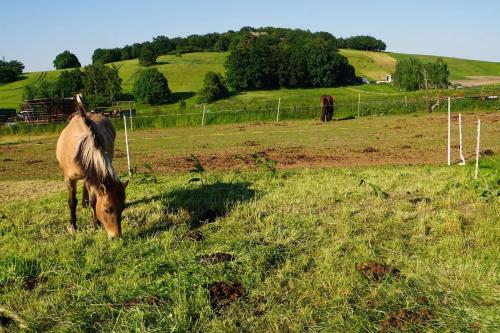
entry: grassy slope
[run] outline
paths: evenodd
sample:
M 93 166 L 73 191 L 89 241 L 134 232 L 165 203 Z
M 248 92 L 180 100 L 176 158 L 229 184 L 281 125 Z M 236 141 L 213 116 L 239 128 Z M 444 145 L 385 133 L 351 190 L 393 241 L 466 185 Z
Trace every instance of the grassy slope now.
M 395 71 L 396 59 L 392 57 L 387 53 L 362 51 L 343 49 L 339 52 L 348 58 L 350 63 L 356 68 L 356 75 L 365 77 L 371 80 L 383 80 L 386 75 Z
M 279 97 L 285 105 L 316 104 L 319 95 L 327 93 L 336 95 L 340 101 L 352 101 L 356 100 L 358 92 L 368 92 L 364 96 L 364 100 L 371 99 L 379 99 L 384 95 L 397 95 L 398 91 L 392 87 L 372 85 L 346 88 L 308 89 L 298 89 L 290 90 L 284 89 L 269 91 L 251 91 L 235 95 L 228 99 L 217 102 L 213 107 L 221 109 L 228 108 L 233 109 L 251 105 L 255 108 L 269 106 L 277 103 Z M 223 66 L 227 53 L 220 53 L 206 52 L 200 53 L 185 54 L 181 57 L 171 56 L 163 56 L 158 59 L 159 63 L 156 67 L 167 76 L 171 90 L 175 93 L 175 100 L 186 99 L 188 109 L 199 108 L 194 94 L 201 89 L 204 74 L 208 71 L 224 72 Z M 356 67 L 357 74 L 365 76 L 371 79 L 379 79 L 394 69 L 395 61 L 391 55 L 398 59 L 407 55 L 344 50 L 340 50 L 342 54 L 346 55 L 351 63 Z M 446 58 L 449 63 L 452 79 L 462 78 L 468 75 L 499 75 L 500 63 L 492 63 L 451 58 Z M 27 85 L 32 84 L 43 72 L 28 73 L 26 79 L 10 84 L 0 86 L 0 107 L 18 107 L 22 96 L 22 88 Z M 117 63 L 120 68 L 120 74 L 123 80 L 123 87 L 125 92 L 131 92 L 136 73 L 142 69 L 136 59 Z M 177 102 L 157 107 L 138 104 L 138 108 L 142 114 L 168 111 L 173 112 L 178 112 Z M 59 75 L 59 71 L 48 71 L 45 79 L 53 80 Z M 427 61 L 436 57 L 420 56 Z
M 18 108 L 21 101 L 24 87 L 31 85 L 41 80 L 45 80 L 52 81 L 56 80 L 60 73 L 60 71 L 54 70 L 53 71 L 43 72 L 33 72 L 24 74 L 24 79 L 8 84 L 0 85 L 0 108 Z
M 262 172 L 210 174 L 206 186 L 187 185 L 190 174 L 166 175 L 157 183 L 130 185 L 127 191 L 130 204 L 124 215 L 124 240 L 108 242 L 103 232 L 91 229 L 89 212 L 78 209 L 81 232 L 70 238 L 64 231 L 67 218 L 66 191 L 50 183 L 2 182 L 0 186 L 11 187 L 11 191 L 1 191 L 0 200 L 7 203 L 0 208 L 0 303 L 23 318 L 32 331 L 191 331 L 214 332 L 245 331 L 324 331 L 377 332 L 386 318 L 406 308 L 414 317 L 403 325 L 410 331 L 472 331 L 474 326 L 492 332 L 499 314 L 497 283 L 498 231 L 491 223 L 500 215 L 498 198 L 486 203 L 471 182 L 471 168 L 381 167 L 377 168 L 288 171 L 271 178 Z M 215 311 L 211 308 L 208 287 L 216 281 L 240 282 L 246 289 L 246 297 L 224 309 Z M 371 282 L 355 270 L 355 264 L 369 261 L 385 262 L 400 269 L 402 277 Z M 206 210 L 217 210 L 223 214 L 212 223 L 198 227 L 207 239 L 197 242 L 185 237 L 190 227 Z M 200 263 L 200 256 L 218 252 L 231 253 L 235 261 L 213 265 Z M 390 195 L 385 199 L 375 196 L 368 185 L 359 186 L 361 179 L 378 185 Z M 28 189 L 33 186 L 48 187 L 48 193 L 35 195 Z M 427 202 L 409 203 L 414 198 L 429 198 Z M 31 193 L 30 201 L 23 201 L 22 193 Z M 18 201 L 10 202 L 12 193 L 19 193 Z

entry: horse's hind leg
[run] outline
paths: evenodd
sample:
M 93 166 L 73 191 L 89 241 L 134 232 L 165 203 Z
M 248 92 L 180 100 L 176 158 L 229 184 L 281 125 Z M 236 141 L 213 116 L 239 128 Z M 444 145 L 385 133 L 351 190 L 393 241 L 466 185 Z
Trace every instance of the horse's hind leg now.
M 66 179 L 65 181 L 68 188 L 68 192 L 69 196 L 68 203 L 70 210 L 70 221 L 69 232 L 72 233 L 76 231 L 77 230 L 76 221 L 76 209 L 77 205 L 76 190 L 76 180 L 70 179 Z
M 83 184 L 82 201 L 82 207 L 85 208 L 89 202 L 89 194 L 86 182 L 84 180 Z

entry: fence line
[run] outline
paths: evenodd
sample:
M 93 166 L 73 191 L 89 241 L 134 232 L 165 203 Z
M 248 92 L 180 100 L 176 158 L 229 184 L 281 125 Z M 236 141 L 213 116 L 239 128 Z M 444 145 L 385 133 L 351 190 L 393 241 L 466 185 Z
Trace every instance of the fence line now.
M 280 99 L 278 99 L 278 106 L 250 108 L 213 110 L 207 108 L 203 111 L 183 113 L 172 113 L 134 116 L 135 129 L 151 127 L 161 128 L 166 127 L 199 126 L 201 121 L 202 125 L 237 123 L 255 121 L 264 121 L 302 119 L 310 119 L 319 118 L 321 108 L 320 104 L 303 104 L 287 106 L 283 106 Z M 375 100 L 361 101 L 358 95 L 358 101 L 348 102 L 339 102 L 334 104 L 336 118 L 353 117 L 374 116 L 392 114 L 410 114 L 427 110 L 427 102 L 425 98 L 411 100 L 401 98 L 389 100 Z M 488 108 L 494 111 L 500 110 L 500 99 L 492 99 L 482 100 L 478 97 L 449 97 L 449 101 L 454 110 L 475 110 L 479 108 Z M 21 123 L 9 128 L 0 128 L 0 133 L 28 133 L 33 132 L 56 131 L 61 129 L 64 123 L 51 123 L 39 124 Z M 446 99 L 441 97 L 433 112 L 438 113 L 444 111 Z M 114 120 L 115 124 L 121 129 L 123 125 Z M 267 105 L 272 104 L 268 100 Z

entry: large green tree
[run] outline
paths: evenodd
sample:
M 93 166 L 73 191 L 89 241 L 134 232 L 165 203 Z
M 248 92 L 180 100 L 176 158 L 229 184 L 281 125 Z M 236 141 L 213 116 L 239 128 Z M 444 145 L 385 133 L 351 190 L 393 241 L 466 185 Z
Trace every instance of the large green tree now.
M 139 100 L 149 104 L 155 104 L 166 101 L 169 99 L 171 93 L 168 84 L 167 78 L 155 68 L 148 68 L 140 72 L 134 83 L 133 93 Z
M 78 68 L 82 66 L 81 65 L 76 55 L 67 50 L 66 50 L 61 53 L 57 55 L 53 62 L 55 68 L 59 70 L 62 69 L 74 68 Z
M 156 62 L 157 56 L 156 51 L 153 45 L 149 43 L 145 44 L 142 44 L 139 57 L 139 63 L 143 66 L 151 66 L 155 64 Z
M 83 90 L 83 82 L 84 74 L 79 68 L 69 71 L 64 70 L 61 73 L 57 80 L 56 80 L 54 89 L 55 95 L 61 98 L 73 96 Z
M 415 57 L 411 57 L 407 59 L 398 60 L 395 72 L 393 76 L 395 86 L 408 91 L 412 91 L 419 90 L 423 86 L 424 80 L 424 75 L 422 63 Z
M 83 92 L 90 105 L 90 106 L 105 105 L 109 105 L 112 101 L 116 99 L 121 92 L 121 84 L 122 80 L 119 76 L 118 68 L 114 65 L 110 66 L 106 66 L 100 62 L 86 66 L 84 70 L 85 75 L 83 77 Z
M 0 60 L 0 83 L 6 83 L 13 82 L 17 80 L 21 77 L 22 74 L 24 69 L 24 65 L 20 62 L 16 60 L 8 61 Z
M 450 72 L 449 72 L 447 64 L 442 58 L 438 58 L 435 63 L 429 63 L 424 65 L 430 86 L 434 88 L 447 88 L 449 84 L 449 76 Z
M 441 57 L 434 63 L 427 63 L 423 64 L 415 57 L 410 57 L 406 59 L 398 60 L 396 66 L 396 70 L 393 76 L 394 82 L 397 87 L 409 91 L 413 91 L 425 88 L 426 78 L 427 80 L 427 88 L 447 88 L 449 81 L 449 74 L 448 66 Z

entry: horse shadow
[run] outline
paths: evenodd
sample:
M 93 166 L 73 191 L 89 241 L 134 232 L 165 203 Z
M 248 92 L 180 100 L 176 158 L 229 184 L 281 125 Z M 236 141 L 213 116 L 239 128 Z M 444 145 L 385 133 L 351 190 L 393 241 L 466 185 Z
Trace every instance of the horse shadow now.
M 160 201 L 165 216 L 176 214 L 187 213 L 185 222 L 188 228 L 192 230 L 213 222 L 220 218 L 226 216 L 238 205 L 244 202 L 251 200 L 257 196 L 257 192 L 251 188 L 251 183 L 247 182 L 225 183 L 227 182 L 217 182 L 215 183 L 176 189 L 172 191 L 164 192 L 152 196 L 139 199 L 128 203 L 126 207 L 131 207 L 136 206 L 154 201 Z M 172 228 L 175 224 L 162 221 L 160 221 L 142 229 L 136 233 L 138 237 L 143 238 L 166 231 Z

